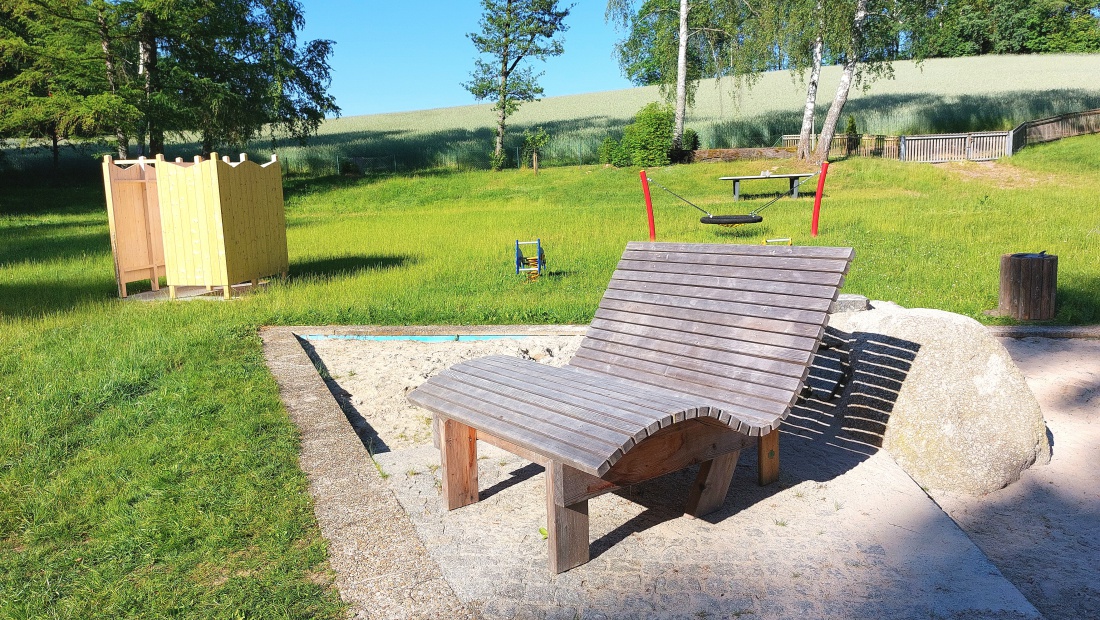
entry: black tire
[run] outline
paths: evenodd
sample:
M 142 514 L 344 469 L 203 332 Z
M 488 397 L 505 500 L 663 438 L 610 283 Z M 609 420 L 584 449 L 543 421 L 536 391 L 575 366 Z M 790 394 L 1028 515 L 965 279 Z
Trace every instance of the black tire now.
M 741 224 L 752 224 L 762 222 L 763 218 L 760 215 L 751 214 L 747 215 L 729 215 L 711 216 L 701 217 L 700 222 L 704 224 L 726 225 Z

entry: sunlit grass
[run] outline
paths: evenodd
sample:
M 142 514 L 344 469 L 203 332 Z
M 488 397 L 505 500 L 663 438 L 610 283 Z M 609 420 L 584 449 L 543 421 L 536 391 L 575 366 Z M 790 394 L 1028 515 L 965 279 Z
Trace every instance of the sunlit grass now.
M 11 191 L 0 196 L 0 617 L 341 617 L 341 604 L 329 585 L 324 549 L 297 461 L 297 437 L 263 361 L 257 329 L 266 324 L 373 324 L 588 323 L 625 243 L 648 236 L 637 170 L 588 166 L 497 172 L 438 171 L 414 175 L 288 180 L 286 200 L 291 277 L 257 294 L 229 302 L 141 303 L 116 300 L 101 186 Z M 1035 147 L 995 165 L 967 164 L 940 166 L 872 160 L 839 161 L 831 167 L 824 196 L 820 238 L 809 237 L 811 198 L 783 198 L 765 210 L 763 224 L 726 230 L 698 224 L 699 212 L 654 188 L 659 240 L 759 244 L 763 238 L 791 237 L 795 244 L 851 245 L 857 254 L 845 291 L 915 307 L 934 307 L 992 321 L 981 313 L 996 306 L 1000 253 L 1045 250 L 1059 256 L 1058 324 L 1100 323 L 1100 226 L 1094 200 L 1100 188 L 1100 135 Z M 715 214 L 745 213 L 786 188 L 783 180 L 744 185 L 751 198 L 735 204 L 721 176 L 759 172 L 766 163 L 745 162 L 650 169 L 649 175 Z M 513 243 L 537 238 L 546 248 L 549 275 L 531 284 L 513 272 Z

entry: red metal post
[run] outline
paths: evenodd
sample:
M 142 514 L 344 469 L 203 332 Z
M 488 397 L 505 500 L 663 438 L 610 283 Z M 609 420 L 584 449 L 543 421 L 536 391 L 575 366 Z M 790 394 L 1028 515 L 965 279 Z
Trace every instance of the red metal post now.
M 824 161 L 822 164 L 816 192 L 812 218 L 811 231 L 812 237 L 817 237 L 821 202 L 827 172 L 829 165 L 828 161 Z
M 645 170 L 641 170 L 640 175 L 647 212 L 649 231 L 649 238 L 651 242 L 656 240 L 653 209 L 649 185 Z

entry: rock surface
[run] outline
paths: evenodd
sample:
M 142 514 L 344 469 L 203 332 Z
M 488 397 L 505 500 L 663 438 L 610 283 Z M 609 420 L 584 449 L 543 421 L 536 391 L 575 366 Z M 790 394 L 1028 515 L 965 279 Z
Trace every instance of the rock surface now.
M 850 337 L 852 376 L 841 399 L 854 434 L 882 447 L 923 487 L 976 495 L 990 493 L 1020 479 L 1021 472 L 1035 463 L 1047 463 L 1051 457 L 1043 414 L 1024 378 L 1005 349 L 983 326 L 971 318 L 939 310 L 903 308 L 889 302 L 873 302 L 871 311 L 832 315 L 830 328 Z

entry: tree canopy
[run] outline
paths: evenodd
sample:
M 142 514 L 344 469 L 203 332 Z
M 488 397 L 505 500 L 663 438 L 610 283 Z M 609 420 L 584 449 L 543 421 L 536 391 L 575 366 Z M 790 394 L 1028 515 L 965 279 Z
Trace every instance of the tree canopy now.
M 322 39 L 299 44 L 297 34 L 305 24 L 300 2 L 291 0 L 0 0 L 0 100 L 6 112 L 0 123 L 0 136 L 28 139 L 47 138 L 57 140 L 114 134 L 120 157 L 128 154 L 130 139 L 135 138 L 142 153 L 149 155 L 163 151 L 165 133 L 199 135 L 205 153 L 219 146 L 241 146 L 268 130 L 273 140 L 279 133 L 301 141 L 314 131 L 326 116 L 340 111 L 327 91 L 333 42 Z

